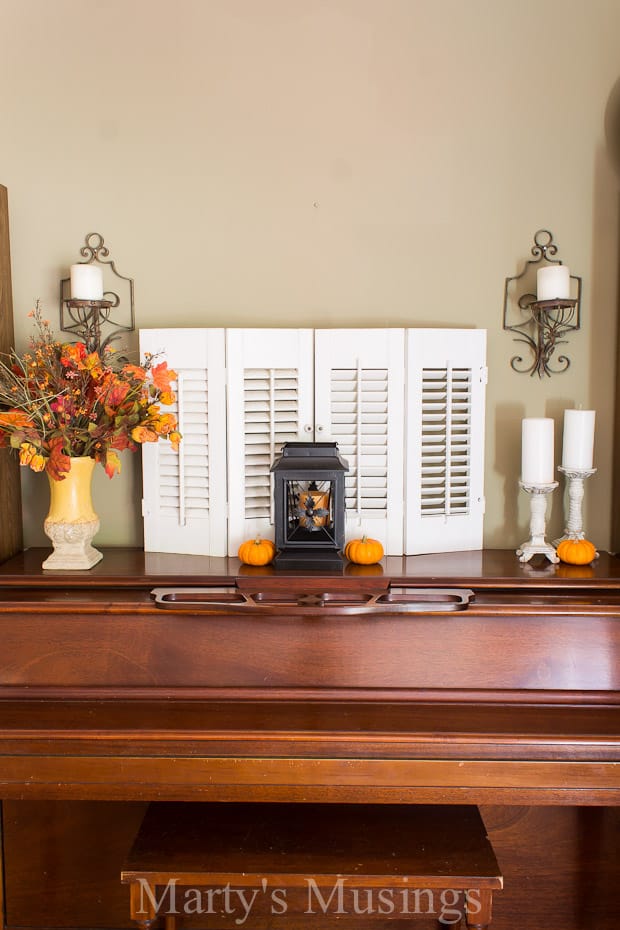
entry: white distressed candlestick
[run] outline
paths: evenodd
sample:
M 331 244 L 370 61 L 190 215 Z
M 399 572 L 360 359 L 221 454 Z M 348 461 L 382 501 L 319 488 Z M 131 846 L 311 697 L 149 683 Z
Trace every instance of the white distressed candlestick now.
M 553 546 L 545 540 L 546 522 L 547 497 L 558 485 L 558 481 L 542 484 L 536 484 L 520 481 L 519 486 L 530 495 L 530 540 L 519 547 L 516 552 L 521 562 L 528 562 L 535 554 L 543 554 L 551 563 L 558 563 L 559 559 Z
M 565 475 L 568 480 L 569 510 L 564 534 L 557 543 L 565 539 L 585 539 L 585 534 L 583 530 L 582 507 L 584 492 L 584 480 L 596 472 L 596 468 L 581 469 L 559 466 L 558 470 Z

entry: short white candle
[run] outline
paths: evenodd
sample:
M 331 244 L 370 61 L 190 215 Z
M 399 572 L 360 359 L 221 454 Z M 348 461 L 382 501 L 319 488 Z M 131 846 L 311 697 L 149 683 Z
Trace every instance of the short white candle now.
M 78 300 L 101 300 L 103 297 L 103 276 L 101 267 L 91 264 L 80 263 L 71 265 L 70 272 L 70 282 L 71 298 Z
M 554 421 L 550 418 L 525 418 L 522 422 L 522 462 L 521 481 L 527 485 L 542 485 L 554 483 Z
M 537 299 L 540 301 L 562 299 L 570 299 L 570 270 L 566 265 L 557 265 L 549 265 L 539 268 L 537 272 Z
M 564 422 L 562 467 L 566 469 L 588 470 L 593 467 L 593 454 L 595 419 L 595 411 L 591 410 L 567 409 L 564 413 Z

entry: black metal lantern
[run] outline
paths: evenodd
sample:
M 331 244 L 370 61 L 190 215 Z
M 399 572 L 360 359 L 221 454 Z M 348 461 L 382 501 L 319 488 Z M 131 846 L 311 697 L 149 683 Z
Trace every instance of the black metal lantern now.
M 283 445 L 281 454 L 270 467 L 274 475 L 275 541 L 278 552 L 275 562 L 279 567 L 296 569 L 314 567 L 328 570 L 342 567 L 339 551 L 344 547 L 345 527 L 345 495 L 344 477 L 349 464 L 340 456 L 336 442 L 309 443 L 290 442 Z

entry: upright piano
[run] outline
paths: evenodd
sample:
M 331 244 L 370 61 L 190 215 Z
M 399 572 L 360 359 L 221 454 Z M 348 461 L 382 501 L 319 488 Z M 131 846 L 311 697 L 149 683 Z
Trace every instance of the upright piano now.
M 510 927 L 518 913 L 521 930 L 616 927 L 620 907 L 616 900 L 620 793 L 620 560 L 604 552 L 591 567 L 522 563 L 509 551 L 481 551 L 386 559 L 378 566 L 343 565 L 342 571 L 319 574 L 242 566 L 235 560 L 113 549 L 89 572 L 42 572 L 45 550 L 30 549 L 0 565 L 0 794 L 3 806 L 3 912 L 5 927 L 127 927 L 126 891 L 118 885 L 118 866 L 149 800 L 479 804 L 505 874 L 505 890 L 497 903 L 494 928 Z

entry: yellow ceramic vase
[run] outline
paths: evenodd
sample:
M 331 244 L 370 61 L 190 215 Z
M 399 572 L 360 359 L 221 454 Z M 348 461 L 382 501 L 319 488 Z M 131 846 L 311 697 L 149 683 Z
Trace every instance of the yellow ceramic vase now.
M 93 508 L 91 492 L 91 484 L 95 461 L 89 457 L 71 458 L 71 468 L 62 481 L 54 480 L 48 474 L 50 486 L 50 508 L 44 523 L 44 531 L 51 540 L 54 548 L 52 553 L 43 563 L 43 569 L 77 570 L 90 568 L 103 558 L 102 554 L 90 544 L 100 527 L 100 521 Z

